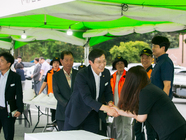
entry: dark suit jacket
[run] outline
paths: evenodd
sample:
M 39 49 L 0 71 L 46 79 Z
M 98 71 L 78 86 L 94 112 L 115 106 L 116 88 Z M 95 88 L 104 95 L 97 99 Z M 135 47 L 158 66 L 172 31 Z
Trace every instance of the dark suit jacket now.
M 113 101 L 113 97 L 111 88 L 110 83 L 110 74 L 109 70 L 105 69 L 102 73 L 101 77 L 100 78 L 100 89 L 99 94 L 98 101 L 96 101 L 96 89 L 95 80 L 90 64 L 89 66 L 79 71 L 76 77 L 74 85 L 74 89 L 70 100 L 67 106 L 65 114 L 66 116 L 69 120 L 69 124 L 74 127 L 76 127 L 80 125 L 82 123 L 92 110 L 94 110 L 97 112 L 99 112 L 99 117 L 103 120 L 101 121 L 105 122 L 106 115 L 103 115 L 103 111 L 99 111 L 99 110 L 103 103 L 104 104 L 108 103 L 109 101 Z
M 23 95 L 22 90 L 21 79 L 20 75 L 19 75 L 16 73 L 10 70 L 7 78 L 7 81 L 5 89 L 5 104 L 7 109 L 7 101 L 11 100 L 15 100 L 16 97 L 16 101 L 17 111 L 18 111 L 22 113 L 23 111 Z M 1 132 L 2 125 L 0 122 L 0 130 Z
M 65 120 L 65 112 L 66 106 L 71 96 L 73 89 L 73 88 L 75 77 L 78 71 L 74 69 L 72 69 L 72 74 L 71 85 L 71 89 L 66 79 L 63 69 L 61 69 L 61 70 L 54 74 L 53 77 L 53 89 L 54 95 L 57 100 L 57 106 L 55 119 L 58 120 Z
M 19 75 L 16 73 L 10 70 L 9 73 L 7 80 L 5 91 L 5 103 L 10 100 L 16 100 L 17 111 L 21 112 L 22 114 L 23 110 L 23 97 L 22 88 L 21 79 L 20 75 Z
M 22 90 L 21 79 L 20 75 L 19 75 L 16 73 L 10 70 L 8 75 L 5 89 L 5 104 L 7 109 L 7 101 L 12 100 L 16 100 L 17 111 L 21 112 L 22 114 L 23 110 L 23 95 Z M 2 125 L 0 122 L 0 130 L 1 132 Z

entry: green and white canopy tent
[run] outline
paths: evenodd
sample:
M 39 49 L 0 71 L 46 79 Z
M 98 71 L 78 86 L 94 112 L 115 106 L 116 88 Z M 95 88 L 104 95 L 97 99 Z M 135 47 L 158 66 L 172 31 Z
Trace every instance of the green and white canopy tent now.
M 0 6 L 0 47 L 11 49 L 12 47 L 16 49 L 30 42 L 40 40 L 57 40 L 73 44 L 93 46 L 110 39 L 114 36 L 121 36 L 133 33 L 139 33 L 141 34 L 154 31 L 167 32 L 186 30 L 186 0 L 115 0 L 46 0 L 45 1 L 39 0 L 4 0 Z M 73 36 L 67 36 L 66 32 L 70 27 L 73 32 Z M 22 39 L 21 36 L 24 31 L 27 35 L 27 39 Z

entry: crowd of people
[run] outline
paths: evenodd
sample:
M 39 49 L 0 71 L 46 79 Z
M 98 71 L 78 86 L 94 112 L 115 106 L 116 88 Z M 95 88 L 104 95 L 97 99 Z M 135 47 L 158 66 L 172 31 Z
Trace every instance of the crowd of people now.
M 168 38 L 161 36 L 155 36 L 152 40 L 152 51 L 150 48 L 146 48 L 140 51 L 141 62 L 142 66 L 137 66 L 130 68 L 127 72 L 125 69 L 129 63 L 121 56 L 117 56 L 114 60 L 112 66 L 115 71 L 111 76 L 109 70 L 105 69 L 106 61 L 105 52 L 100 49 L 94 49 L 90 52 L 88 57 L 89 61 L 89 65 L 87 67 L 83 66 L 79 71 L 73 68 L 74 57 L 72 52 L 68 50 L 62 52 L 60 57 L 55 57 L 50 63 L 50 60 L 46 60 L 42 57 L 34 59 L 35 66 L 33 74 L 31 77 L 34 82 L 34 90 L 36 95 L 43 93 L 46 94 L 54 94 L 57 101 L 57 109 L 51 109 L 52 117 L 52 122 L 56 122 L 59 131 L 77 130 L 81 129 L 98 134 L 107 136 L 107 116 L 114 116 L 113 126 L 115 133 L 114 138 L 118 140 L 132 140 L 132 130 L 137 140 L 145 140 L 145 134 L 144 127 L 145 125 L 147 138 L 149 140 L 185 140 L 186 136 L 186 122 L 184 118 L 179 112 L 172 101 L 173 96 L 172 89 L 174 74 L 174 67 L 173 63 L 166 53 L 170 45 Z M 23 68 L 24 66 L 20 59 L 22 57 L 18 57 L 18 62 L 14 64 L 15 74 L 10 68 L 14 61 L 14 59 L 12 55 L 8 53 L 2 53 L 0 56 L 0 128 L 3 127 L 5 140 L 12 140 L 14 136 L 14 128 L 15 118 L 21 115 L 23 111 L 22 90 L 25 84 L 25 80 Z M 13 99 L 17 106 L 15 114 L 11 114 L 7 108 Z M 154 68 L 152 65 L 153 57 L 155 65 Z M 63 65 L 63 69 L 60 69 L 59 65 Z

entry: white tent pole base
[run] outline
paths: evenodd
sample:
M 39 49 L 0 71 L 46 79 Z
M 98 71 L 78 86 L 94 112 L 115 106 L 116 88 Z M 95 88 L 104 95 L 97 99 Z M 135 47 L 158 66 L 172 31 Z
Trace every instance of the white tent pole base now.
M 84 62 L 87 67 L 89 63 L 88 59 L 89 51 L 89 47 L 88 42 L 84 47 Z

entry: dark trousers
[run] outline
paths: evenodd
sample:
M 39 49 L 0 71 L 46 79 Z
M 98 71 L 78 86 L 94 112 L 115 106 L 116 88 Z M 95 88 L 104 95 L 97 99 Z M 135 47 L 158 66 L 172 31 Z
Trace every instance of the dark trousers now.
M 55 117 L 56 111 L 55 109 L 50 109 L 51 113 L 51 121 L 54 122 L 55 121 Z
M 107 136 L 107 124 L 105 123 L 100 119 L 101 126 L 101 130 L 99 130 L 98 134 L 100 135 Z M 100 124 L 99 123 L 99 125 L 100 125 Z
M 136 140 L 145 140 L 144 127 L 143 125 L 142 127 L 142 123 L 138 122 L 135 120 L 134 121 L 134 133 L 136 137 Z M 155 131 L 151 125 L 146 121 L 145 121 L 144 125 L 146 126 L 147 138 L 147 140 L 155 140 L 155 138 L 158 140 L 158 137 Z
M 75 127 L 71 126 L 68 122 L 69 122 L 68 118 L 65 118 L 65 122 L 64 129 L 65 131 L 70 130 L 77 130 L 81 129 L 84 130 L 98 134 L 99 130 L 99 117 L 97 112 L 95 111 L 91 111 L 91 112 L 87 117 L 79 126 Z
M 8 114 L 6 108 L 4 109 L 0 109 L 0 127 L 1 125 L 2 127 L 4 132 L 4 136 L 5 140 L 13 140 L 14 138 L 14 126 L 16 118 L 14 117 L 8 117 Z M 0 128 L 1 130 L 1 127 Z
M 46 94 L 48 93 L 48 86 L 46 85 L 47 86 L 43 89 L 43 93 Z M 40 80 L 41 85 L 41 87 L 45 79 L 46 75 L 43 75 L 42 78 L 41 82 Z
M 145 140 L 144 127 L 143 129 L 142 123 L 138 122 L 135 120 L 134 121 L 134 127 L 133 125 L 134 132 L 136 139 L 137 140 Z
M 41 87 L 41 82 L 39 81 L 34 81 L 34 90 L 36 95 L 40 94 L 39 93 L 39 91 Z
M 56 120 L 58 128 L 59 131 L 63 131 L 64 129 L 64 121 L 60 120 Z

